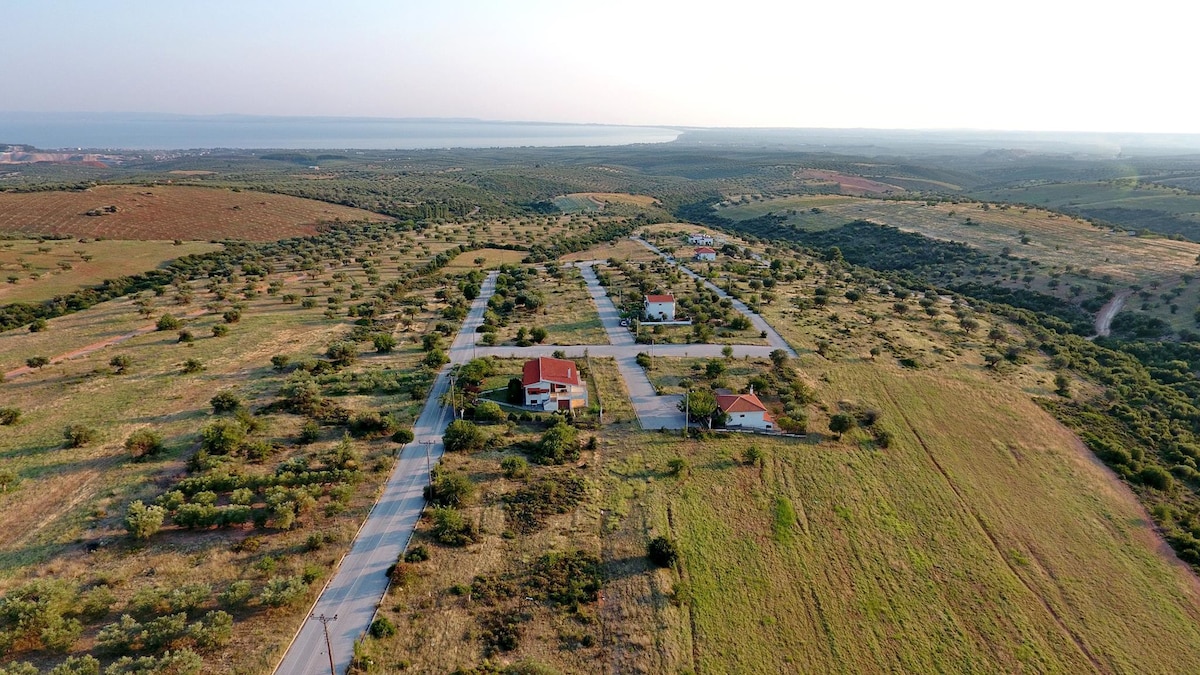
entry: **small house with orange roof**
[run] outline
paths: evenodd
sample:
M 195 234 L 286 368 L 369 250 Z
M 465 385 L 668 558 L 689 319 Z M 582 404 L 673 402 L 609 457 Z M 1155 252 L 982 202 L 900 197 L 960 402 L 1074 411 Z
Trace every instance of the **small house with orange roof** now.
M 710 247 L 700 247 L 695 249 L 695 259 L 698 261 L 715 261 L 717 256 L 717 251 Z
M 765 406 L 752 390 L 746 394 L 731 394 L 719 393 L 716 397 L 718 407 L 725 414 L 725 427 L 740 427 L 764 430 L 773 430 L 777 428 L 774 420 Z

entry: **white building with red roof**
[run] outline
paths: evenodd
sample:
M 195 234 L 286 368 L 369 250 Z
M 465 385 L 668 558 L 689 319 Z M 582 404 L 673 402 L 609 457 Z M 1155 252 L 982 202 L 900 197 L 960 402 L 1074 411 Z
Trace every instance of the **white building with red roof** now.
M 658 295 L 646 295 L 644 300 L 643 313 L 643 317 L 648 321 L 674 321 L 675 317 L 676 305 L 674 296 L 670 294 L 660 294 Z
M 775 421 L 761 401 L 752 391 L 746 394 L 717 394 L 716 398 L 718 407 L 726 415 L 725 427 L 741 427 L 768 430 L 776 430 Z
M 525 405 L 547 411 L 560 410 L 569 410 L 586 407 L 588 402 L 587 388 L 580 378 L 578 369 L 574 361 L 545 357 L 540 357 L 525 362 L 523 369 L 522 385 Z
M 715 261 L 717 256 L 717 251 L 710 247 L 700 247 L 695 249 L 695 259 L 699 261 Z

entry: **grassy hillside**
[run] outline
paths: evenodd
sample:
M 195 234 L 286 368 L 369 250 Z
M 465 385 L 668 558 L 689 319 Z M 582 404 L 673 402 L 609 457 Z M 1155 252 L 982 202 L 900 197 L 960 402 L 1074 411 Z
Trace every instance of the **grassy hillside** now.
M 831 403 L 846 396 L 876 407 L 895 441 L 881 450 L 854 433 L 841 441 L 802 442 L 738 437 L 685 444 L 664 439 L 620 441 L 606 459 L 613 491 L 630 495 L 613 508 L 631 510 L 634 523 L 620 527 L 616 537 L 638 537 L 637 514 L 644 512 L 650 533 L 674 533 L 683 553 L 678 577 L 667 590 L 687 609 L 693 643 L 680 659 L 700 672 L 825 672 L 983 670 L 1054 672 L 1180 672 L 1200 667 L 1192 645 L 1200 636 L 1200 592 L 1188 570 L 1165 561 L 1137 503 L 1087 459 L 1074 437 L 1029 401 L 1013 397 L 1011 390 L 969 375 L 908 375 L 862 365 L 830 368 L 823 399 Z M 680 454 L 691 463 L 686 477 L 664 477 L 667 461 Z M 762 466 L 746 466 L 740 458 L 750 444 L 766 453 Z

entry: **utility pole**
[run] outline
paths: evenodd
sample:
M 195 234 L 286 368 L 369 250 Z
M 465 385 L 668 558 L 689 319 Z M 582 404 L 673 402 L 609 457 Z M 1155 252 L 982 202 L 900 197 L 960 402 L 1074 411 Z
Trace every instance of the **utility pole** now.
M 431 457 L 430 450 L 431 440 L 423 440 L 422 443 L 424 447 L 427 467 L 427 477 L 428 475 L 431 481 L 432 478 Z
M 690 388 L 685 393 L 685 423 L 683 436 L 686 438 L 688 436 L 690 415 Z
M 338 619 L 336 614 L 332 617 L 328 617 L 322 613 L 321 615 L 310 615 L 310 620 L 314 619 L 320 621 L 323 626 L 325 639 L 327 647 L 327 652 L 329 659 L 330 671 L 331 675 L 337 675 L 335 666 L 330 637 L 328 630 L 328 623 Z

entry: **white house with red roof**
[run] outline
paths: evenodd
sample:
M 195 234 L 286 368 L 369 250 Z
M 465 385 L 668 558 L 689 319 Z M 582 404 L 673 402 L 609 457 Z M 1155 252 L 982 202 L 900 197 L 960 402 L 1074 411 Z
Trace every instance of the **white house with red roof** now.
M 761 401 L 752 391 L 746 394 L 717 394 L 716 398 L 718 407 L 725 415 L 725 427 L 741 427 L 765 430 L 776 430 L 775 421 Z
M 695 249 L 695 259 L 698 261 L 715 261 L 717 256 L 717 251 L 710 247 L 700 247 Z
M 657 295 L 646 295 L 644 299 L 643 316 L 647 321 L 674 321 L 675 317 L 676 305 L 674 296 L 670 294 L 661 294 Z
M 578 369 L 574 361 L 547 357 L 540 357 L 525 362 L 523 369 L 522 385 L 525 405 L 547 411 L 560 410 L 569 410 L 586 407 L 588 402 L 587 388 L 580 378 Z

